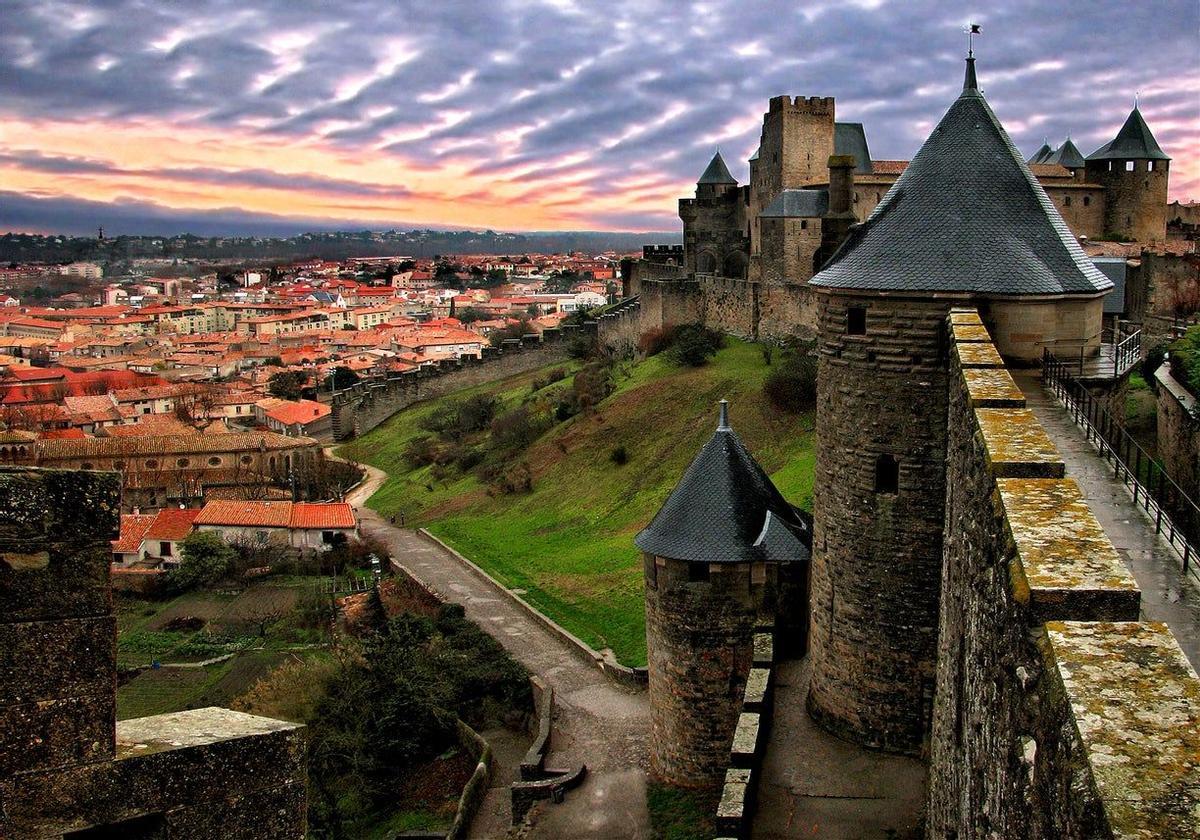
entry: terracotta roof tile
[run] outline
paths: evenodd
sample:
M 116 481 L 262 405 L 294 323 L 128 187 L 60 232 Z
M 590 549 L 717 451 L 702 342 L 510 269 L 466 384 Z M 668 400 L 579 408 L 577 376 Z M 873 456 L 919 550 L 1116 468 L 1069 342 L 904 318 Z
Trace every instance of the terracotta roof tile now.
M 145 535 L 145 539 L 177 541 L 183 539 L 192 531 L 193 523 L 202 511 L 194 509 L 165 508 L 158 513 Z

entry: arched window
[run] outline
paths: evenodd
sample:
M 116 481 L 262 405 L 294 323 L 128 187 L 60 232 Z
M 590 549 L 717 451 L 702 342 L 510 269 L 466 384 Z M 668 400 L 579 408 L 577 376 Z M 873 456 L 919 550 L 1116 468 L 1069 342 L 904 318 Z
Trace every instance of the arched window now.
M 897 494 L 899 483 L 899 464 L 894 455 L 885 453 L 878 456 L 875 467 L 875 493 Z

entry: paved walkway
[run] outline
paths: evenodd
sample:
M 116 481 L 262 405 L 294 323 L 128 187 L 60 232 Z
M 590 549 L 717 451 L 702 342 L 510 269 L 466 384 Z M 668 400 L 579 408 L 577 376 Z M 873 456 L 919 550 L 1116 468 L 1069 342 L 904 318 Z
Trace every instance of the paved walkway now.
M 430 589 L 465 607 L 467 616 L 504 645 L 530 672 L 540 675 L 555 691 L 555 716 L 547 767 L 564 768 L 586 763 L 590 771 L 582 787 L 568 793 L 564 803 L 541 808 L 532 829 L 521 836 L 533 838 L 640 838 L 650 836 L 645 786 L 649 713 L 646 693 L 626 690 L 616 685 L 506 597 L 497 586 L 464 566 L 451 554 L 410 530 L 393 526 L 364 504 L 386 478 L 385 472 L 363 464 L 368 480 L 349 494 L 346 500 L 357 508 L 364 534 L 385 542 L 393 556 Z M 495 789 L 472 827 L 471 837 L 502 838 L 509 825 L 509 801 Z
M 1028 405 L 1054 442 L 1065 462 L 1067 475 L 1078 483 L 1095 516 L 1141 588 L 1142 615 L 1149 620 L 1164 622 L 1169 626 L 1192 665 L 1200 671 L 1200 587 L 1183 576 L 1180 556 L 1154 530 L 1154 523 L 1142 508 L 1134 504 L 1130 490 L 1113 476 L 1112 469 L 1085 436 L 1056 398 L 1042 387 L 1040 376 L 1033 371 L 1014 372 L 1015 381 L 1025 394 Z
M 758 810 L 751 835 L 754 840 L 782 840 L 786 838 L 822 838 L 826 840 L 906 840 L 920 837 L 919 828 L 924 801 L 925 767 L 918 759 L 870 751 L 839 739 L 819 728 L 807 714 L 805 706 L 809 674 L 808 659 L 781 662 L 777 670 L 774 720 L 762 768 Z

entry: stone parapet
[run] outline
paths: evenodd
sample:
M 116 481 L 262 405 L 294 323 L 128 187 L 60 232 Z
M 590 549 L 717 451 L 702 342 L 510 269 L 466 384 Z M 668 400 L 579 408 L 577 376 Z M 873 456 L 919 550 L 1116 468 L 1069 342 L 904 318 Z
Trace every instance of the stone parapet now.
M 1140 592 L 1072 480 L 1063 476 L 1062 461 L 1040 425 L 1012 394 L 1008 406 L 987 403 L 1007 387 L 1000 372 L 983 384 L 969 365 L 990 346 L 973 339 L 954 345 L 951 360 L 945 538 L 926 836 L 930 838 L 1051 837 L 1197 837 L 1200 827 L 1200 682 L 1166 627 L 1138 621 Z M 951 314 L 951 332 L 971 326 L 968 311 Z

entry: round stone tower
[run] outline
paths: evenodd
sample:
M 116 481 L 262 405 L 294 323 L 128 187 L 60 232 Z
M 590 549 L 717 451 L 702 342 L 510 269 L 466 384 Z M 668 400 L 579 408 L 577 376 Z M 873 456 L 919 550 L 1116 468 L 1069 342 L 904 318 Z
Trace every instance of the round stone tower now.
M 1012 358 L 1041 358 L 1041 347 L 1064 341 L 1076 347 L 1097 333 L 1103 296 L 1112 285 L 1087 259 L 978 90 L 971 58 L 963 91 L 882 202 L 809 283 L 819 297 L 819 373 L 809 647 L 812 665 L 808 707 L 815 720 L 839 735 L 874 748 L 911 753 L 921 751 L 931 712 L 935 678 L 944 520 L 948 357 L 946 318 L 950 306 L 979 306 L 999 350 Z
M 1087 157 L 1085 167 L 1087 181 L 1105 186 L 1105 205 L 1104 224 L 1106 234 L 1146 242 L 1163 240 L 1166 236 L 1166 211 L 1168 192 L 1168 176 L 1170 160 L 1157 143 L 1139 110 L 1136 106 L 1114 139 Z
M 751 665 L 754 629 L 772 619 L 780 565 L 786 564 L 793 574 L 809 560 L 810 529 L 795 509 L 784 500 L 729 425 L 725 401 L 716 433 L 697 455 L 650 525 L 635 538 L 644 560 L 649 692 L 652 727 L 650 774 L 657 780 L 684 787 L 704 787 L 720 783 L 727 764 L 745 683 Z

